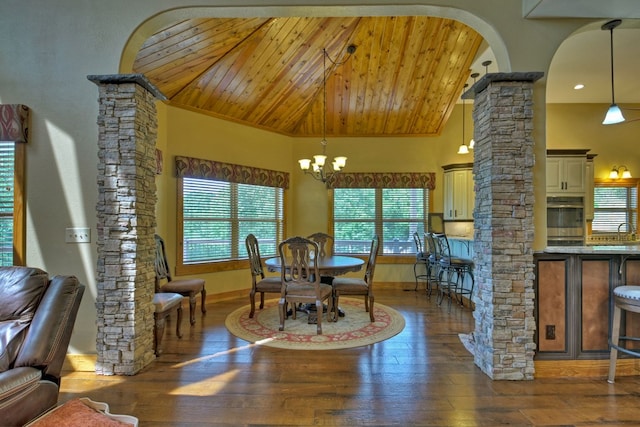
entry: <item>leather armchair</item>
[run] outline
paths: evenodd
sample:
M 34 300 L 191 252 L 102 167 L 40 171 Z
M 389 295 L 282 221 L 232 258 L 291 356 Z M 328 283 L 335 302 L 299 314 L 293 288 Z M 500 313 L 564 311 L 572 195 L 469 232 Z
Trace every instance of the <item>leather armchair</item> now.
M 22 426 L 57 404 L 62 368 L 80 303 L 85 287 L 73 276 L 56 276 L 49 278 L 47 273 L 37 268 L 23 267 L 0 267 L 0 419 L 3 426 Z

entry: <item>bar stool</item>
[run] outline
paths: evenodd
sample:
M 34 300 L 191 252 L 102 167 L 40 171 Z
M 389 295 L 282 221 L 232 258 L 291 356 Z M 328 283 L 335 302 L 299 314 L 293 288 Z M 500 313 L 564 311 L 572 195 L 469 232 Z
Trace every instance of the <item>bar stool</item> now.
M 448 297 L 448 308 L 450 312 L 452 299 L 454 298 L 458 301 L 460 305 L 463 305 L 462 295 L 469 295 L 470 301 L 473 292 L 474 284 L 474 277 L 473 272 L 474 264 L 471 259 L 456 257 L 452 256 L 449 241 L 445 233 L 434 236 L 439 243 L 441 251 L 439 279 L 438 282 L 440 290 L 440 294 L 438 300 L 438 305 L 440 305 L 446 293 Z M 465 276 L 469 275 L 471 282 L 470 290 L 463 287 Z M 446 280 L 442 279 L 446 273 Z
M 428 261 L 429 253 L 424 250 L 425 249 L 421 240 L 418 232 L 414 232 L 413 236 L 416 249 L 416 260 L 414 264 L 415 288 L 413 289 L 417 292 L 419 279 L 427 281 L 425 287 L 428 292 L 429 288 L 430 267 Z M 424 266 L 424 273 L 417 271 L 422 268 L 419 266 Z
M 620 286 L 613 289 L 614 305 L 613 322 L 611 335 L 609 343 L 610 347 L 610 359 L 608 379 L 608 383 L 614 383 L 616 366 L 618 351 L 640 358 L 640 348 L 636 349 L 628 349 L 623 346 L 619 345 L 619 340 L 632 341 L 640 341 L 640 337 L 620 336 L 620 328 L 622 321 L 622 311 L 640 313 L 640 286 Z
M 440 267 L 440 263 L 442 256 L 441 250 L 439 244 L 434 237 L 434 233 L 430 232 L 424 233 L 426 245 L 428 249 L 428 254 L 429 276 L 427 280 L 428 291 L 428 295 L 431 296 L 434 283 L 439 289 Z

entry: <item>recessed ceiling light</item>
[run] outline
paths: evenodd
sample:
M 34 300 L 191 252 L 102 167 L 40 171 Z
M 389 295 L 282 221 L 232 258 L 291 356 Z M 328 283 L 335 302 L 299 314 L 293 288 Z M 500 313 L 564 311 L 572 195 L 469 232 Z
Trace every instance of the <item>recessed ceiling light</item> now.
M 576 84 L 574 87 L 575 90 L 579 90 L 584 88 L 584 84 Z

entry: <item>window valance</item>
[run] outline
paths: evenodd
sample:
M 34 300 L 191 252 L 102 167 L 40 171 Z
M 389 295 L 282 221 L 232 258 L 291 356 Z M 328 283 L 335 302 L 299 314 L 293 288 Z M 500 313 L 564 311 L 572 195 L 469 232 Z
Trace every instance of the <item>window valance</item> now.
M 0 141 L 8 141 L 26 143 L 28 139 L 29 115 L 30 110 L 27 106 L 19 104 L 0 104 Z
M 327 183 L 327 188 L 423 188 L 431 190 L 435 190 L 435 173 L 416 173 L 408 172 L 406 173 L 341 173 L 334 175 L 331 181 Z
M 271 170 L 207 160 L 193 158 L 180 156 L 176 156 L 175 159 L 177 177 L 183 177 L 215 180 L 244 184 L 259 185 L 289 189 L 289 174 L 285 172 Z

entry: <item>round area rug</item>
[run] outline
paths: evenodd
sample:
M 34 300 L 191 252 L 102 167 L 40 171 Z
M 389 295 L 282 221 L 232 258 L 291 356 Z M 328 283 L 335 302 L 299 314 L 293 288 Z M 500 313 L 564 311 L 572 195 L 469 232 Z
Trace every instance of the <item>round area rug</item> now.
M 401 332 L 405 325 L 405 320 L 399 312 L 387 306 L 378 303 L 374 304 L 375 323 L 370 321 L 369 315 L 364 308 L 364 299 L 344 298 L 340 298 L 340 308 L 345 312 L 345 316 L 339 318 L 338 322 L 328 322 L 324 314 L 322 320 L 322 335 L 316 335 L 316 324 L 308 324 L 308 315 L 304 312 L 298 310 L 296 320 L 289 316 L 285 321 L 284 331 L 278 331 L 279 324 L 278 299 L 267 300 L 263 309 L 256 308 L 254 318 L 249 318 L 250 304 L 242 307 L 229 314 L 225 321 L 226 328 L 238 338 L 260 345 L 279 348 L 302 350 L 326 350 L 350 348 L 368 345 L 385 340 Z

